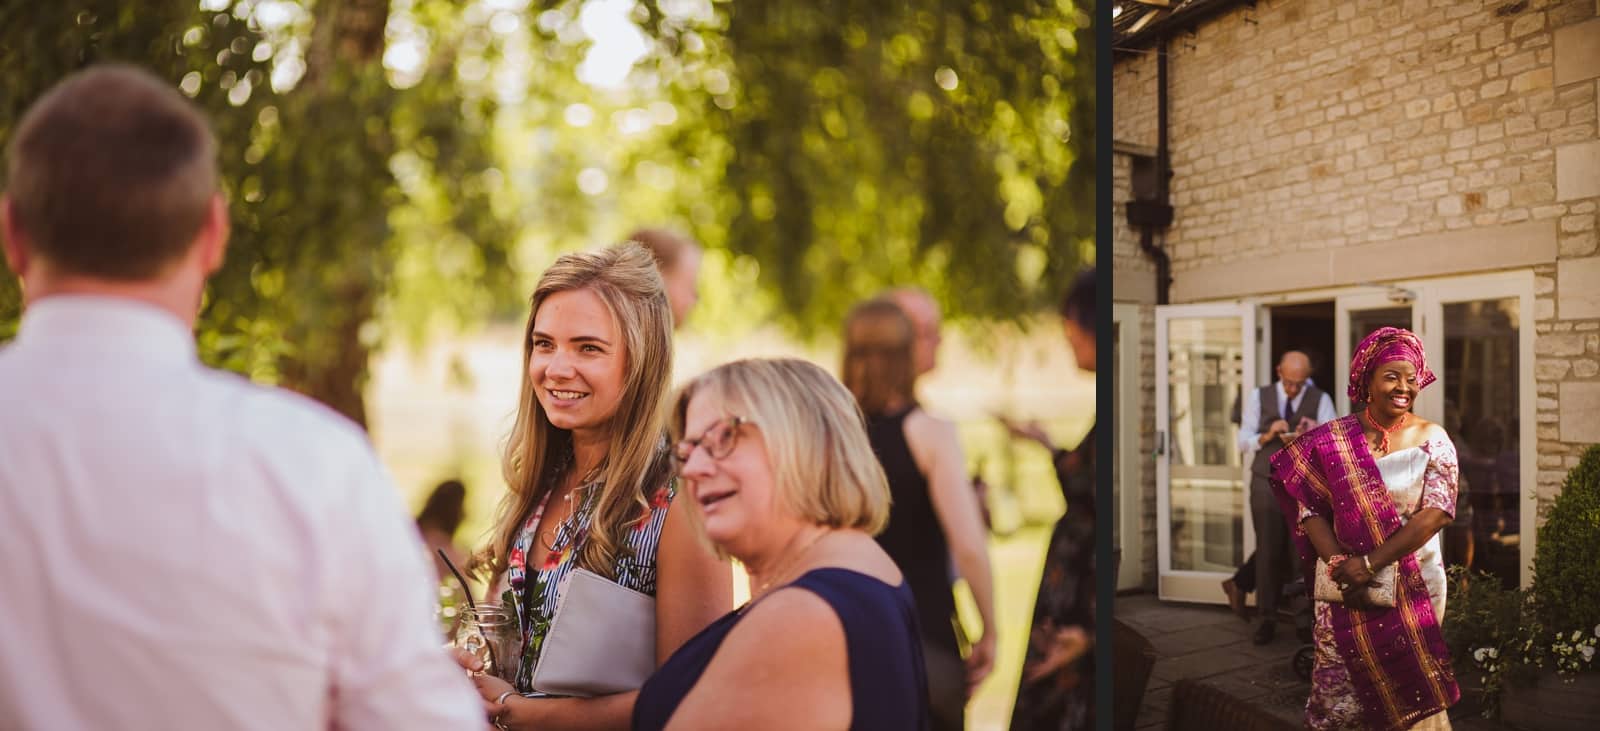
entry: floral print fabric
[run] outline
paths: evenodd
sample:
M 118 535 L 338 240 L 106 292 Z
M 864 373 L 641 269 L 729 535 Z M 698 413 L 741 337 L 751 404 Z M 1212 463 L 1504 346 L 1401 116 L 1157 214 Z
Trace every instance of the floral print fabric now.
M 531 678 L 567 578 L 576 566 L 575 559 L 587 539 L 590 523 L 603 483 L 597 480 L 581 486 L 575 491 L 582 503 L 558 528 L 551 549 L 538 567 L 528 565 L 548 497 L 531 511 L 514 542 L 508 561 L 507 579 L 510 587 L 508 591 L 518 608 L 523 638 L 523 653 L 514 684 L 519 692 L 532 693 Z M 649 514 L 634 524 L 622 540 L 625 546 L 614 568 L 614 581 L 621 586 L 652 596 L 656 593 L 656 557 L 668 507 L 675 496 L 675 482 L 670 482 L 657 490 L 649 504 Z

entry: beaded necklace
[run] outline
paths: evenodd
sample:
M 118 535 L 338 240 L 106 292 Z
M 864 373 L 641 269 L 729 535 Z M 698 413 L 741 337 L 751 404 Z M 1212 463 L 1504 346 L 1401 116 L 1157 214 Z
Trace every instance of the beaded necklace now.
M 1378 449 L 1387 455 L 1390 450 L 1390 435 L 1397 431 L 1405 425 L 1410 415 L 1409 412 L 1403 414 L 1393 427 L 1385 427 L 1373 416 L 1370 404 L 1365 411 L 1365 415 L 1369 423 L 1379 430 L 1382 434 L 1381 440 Z

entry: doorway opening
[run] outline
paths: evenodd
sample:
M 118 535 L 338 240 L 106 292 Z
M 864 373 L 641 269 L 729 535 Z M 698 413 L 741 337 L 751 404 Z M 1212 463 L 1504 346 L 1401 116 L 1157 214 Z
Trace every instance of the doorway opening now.
M 1344 387 L 1342 369 L 1335 364 L 1336 337 L 1335 320 L 1336 314 L 1335 301 L 1329 300 L 1275 306 L 1270 308 L 1269 326 L 1270 348 L 1267 364 L 1268 377 L 1256 386 L 1264 385 L 1277 377 L 1272 372 L 1284 353 L 1293 350 L 1304 352 L 1312 364 L 1311 381 L 1335 400 Z

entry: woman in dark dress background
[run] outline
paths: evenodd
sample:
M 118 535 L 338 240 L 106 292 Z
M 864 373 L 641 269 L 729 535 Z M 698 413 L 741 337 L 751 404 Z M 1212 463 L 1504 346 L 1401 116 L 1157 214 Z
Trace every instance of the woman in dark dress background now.
M 1057 523 L 1049 543 L 1034 612 L 1030 640 L 1010 727 L 1014 731 L 1094 729 L 1092 630 L 1095 618 L 1094 511 L 1094 427 L 1074 450 L 1060 449 L 1036 423 L 1021 425 L 1003 420 L 1013 435 L 1036 441 L 1049 450 L 1068 508 Z M 1066 336 L 1080 370 L 1095 371 L 1095 281 L 1092 269 L 1079 274 L 1060 307 Z
M 929 692 L 934 729 L 963 729 L 965 703 L 993 667 L 995 641 L 992 582 L 984 527 L 977 498 L 966 479 L 965 465 L 955 425 L 920 408 L 913 395 L 916 372 L 913 354 L 915 327 L 906 312 L 893 300 L 877 299 L 857 305 L 846 320 L 842 380 L 866 415 L 868 439 L 886 475 L 893 499 L 888 525 L 876 539 L 904 573 L 915 597 L 929 679 Z M 964 659 L 957 639 L 958 627 L 950 576 L 951 563 L 972 589 L 984 628 Z

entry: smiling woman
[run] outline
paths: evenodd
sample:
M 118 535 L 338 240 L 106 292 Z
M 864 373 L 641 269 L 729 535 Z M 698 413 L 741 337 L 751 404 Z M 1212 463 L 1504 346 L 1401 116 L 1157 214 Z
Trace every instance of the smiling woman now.
M 593 698 L 538 698 L 534 679 L 544 641 L 574 570 L 584 569 L 633 591 L 654 597 L 656 660 L 660 661 L 731 605 L 731 570 L 699 542 L 678 503 L 662 428 L 662 406 L 671 370 L 671 317 L 663 285 L 649 252 L 632 243 L 596 252 L 564 255 L 543 274 L 533 296 L 524 344 L 525 369 L 515 424 L 506 445 L 502 468 L 509 489 L 499 514 L 493 539 L 475 564 L 490 574 L 491 597 L 506 596 L 519 610 L 523 651 L 508 683 L 491 675 L 475 676 L 489 716 L 499 728 L 610 728 L 626 725 L 636 695 L 635 691 Z M 615 627 L 617 633 L 649 632 L 649 627 Z
M 634 717 L 634 729 L 927 729 L 928 690 L 912 592 L 892 559 L 872 539 L 888 519 L 889 491 L 851 394 L 815 364 L 795 359 L 751 359 L 720 366 L 684 386 L 670 415 L 675 458 L 706 535 L 718 550 L 738 558 L 750 572 L 752 599 L 687 642 L 643 685 Z
M 574 447 L 576 451 L 603 454 L 607 426 L 615 414 L 623 392 L 626 357 L 616 325 L 600 295 L 595 290 L 586 288 L 552 293 L 537 311 L 529 341 L 528 379 L 535 387 L 536 398 L 553 426 L 573 432 L 574 440 L 599 443 Z
M 1310 587 L 1316 585 L 1315 571 L 1325 571 L 1343 597 L 1315 595 L 1315 662 L 1305 720 L 1307 728 L 1450 728 L 1445 711 L 1461 697 L 1440 628 L 1445 608 L 1445 574 L 1440 556 L 1440 530 L 1453 519 L 1459 473 L 1456 451 L 1444 429 L 1411 413 L 1417 394 L 1434 380 L 1418 336 L 1407 330 L 1385 326 L 1369 334 L 1357 348 L 1350 367 L 1349 399 L 1368 404 L 1361 412 L 1323 424 L 1292 441 L 1272 459 L 1272 480 L 1286 521 L 1304 529 L 1293 534 Z M 1393 597 L 1380 607 L 1368 590 L 1380 588 Z M 1380 586 L 1378 571 L 1393 566 L 1386 580 L 1394 586 Z

